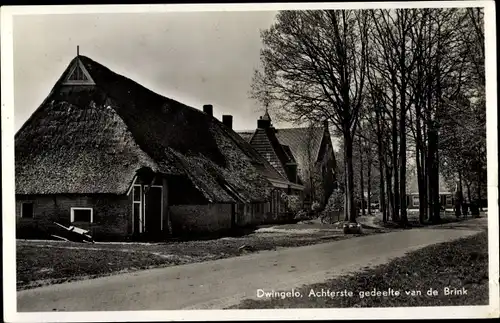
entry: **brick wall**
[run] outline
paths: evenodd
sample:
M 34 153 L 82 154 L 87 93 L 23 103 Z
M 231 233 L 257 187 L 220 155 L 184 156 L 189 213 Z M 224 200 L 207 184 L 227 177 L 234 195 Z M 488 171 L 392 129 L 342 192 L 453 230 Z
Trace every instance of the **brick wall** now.
M 27 196 L 16 196 L 16 227 L 18 238 L 22 238 L 33 229 L 47 233 L 55 232 L 58 227 L 52 223 L 57 222 L 66 226 L 72 225 L 86 229 L 89 229 L 96 240 L 113 240 L 122 238 L 131 233 L 131 203 L 128 196 L 102 195 L 87 196 L 81 195 L 59 195 Z M 78 222 L 70 223 L 71 207 L 84 207 L 93 209 L 93 223 Z M 29 219 L 21 218 L 21 208 L 23 202 L 33 202 L 33 219 Z
M 247 204 L 241 204 L 237 205 L 235 210 L 237 214 L 236 216 L 237 226 L 242 226 L 264 224 L 268 222 L 271 222 L 268 216 L 269 210 L 269 203 L 251 203 Z
M 231 227 L 231 204 L 209 204 L 205 205 L 184 205 L 170 206 L 170 215 L 173 231 L 175 233 L 184 232 L 182 233 L 191 232 L 213 232 L 232 228 Z

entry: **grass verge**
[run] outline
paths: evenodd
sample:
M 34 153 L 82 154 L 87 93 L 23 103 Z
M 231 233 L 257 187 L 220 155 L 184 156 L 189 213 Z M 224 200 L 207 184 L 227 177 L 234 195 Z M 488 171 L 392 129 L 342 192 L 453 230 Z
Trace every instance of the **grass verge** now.
M 427 306 L 480 305 L 488 305 L 488 262 L 487 233 L 483 232 L 473 236 L 451 242 L 429 246 L 375 268 L 318 284 L 300 287 L 297 290 L 303 297 L 270 297 L 266 299 L 248 299 L 233 308 L 243 309 L 292 308 L 331 308 L 376 307 Z M 361 297 L 359 292 L 386 291 L 390 293 L 389 289 L 393 290 L 393 296 L 375 296 Z M 445 295 L 444 291 L 446 287 L 453 289 L 466 290 L 468 294 L 456 295 Z M 352 296 L 343 297 L 338 294 L 332 294 L 338 291 L 352 292 Z M 405 291 L 421 291 L 421 295 L 407 295 Z M 439 294 L 431 296 L 427 295 L 427 291 L 432 288 Z M 395 291 L 399 291 L 399 296 L 395 296 Z M 315 295 L 311 295 L 311 290 L 315 291 Z M 331 295 L 325 295 L 329 290 Z
M 60 283 L 77 279 L 90 278 L 107 275 L 129 269 L 145 269 L 161 265 L 164 263 L 162 258 L 143 252 L 121 252 L 114 250 L 105 250 L 96 248 L 88 249 L 75 247 L 69 248 L 21 245 L 23 246 L 17 246 L 17 289 L 27 289 L 49 284 Z

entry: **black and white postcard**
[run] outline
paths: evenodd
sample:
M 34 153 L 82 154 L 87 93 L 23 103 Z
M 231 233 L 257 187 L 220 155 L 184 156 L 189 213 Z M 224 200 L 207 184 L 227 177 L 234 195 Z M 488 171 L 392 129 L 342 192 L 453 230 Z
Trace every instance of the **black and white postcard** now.
M 1 9 L 3 276 L 5 322 L 264 320 L 392 318 L 483 318 L 499 316 L 497 96 L 495 7 L 493 1 L 158 5 L 5 6 Z

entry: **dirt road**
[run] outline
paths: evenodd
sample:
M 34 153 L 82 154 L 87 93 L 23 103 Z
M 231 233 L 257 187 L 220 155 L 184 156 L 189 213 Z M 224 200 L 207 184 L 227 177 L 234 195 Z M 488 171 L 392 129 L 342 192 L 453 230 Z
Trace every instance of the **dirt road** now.
M 375 235 L 309 246 L 269 251 L 226 259 L 150 270 L 83 281 L 49 286 L 17 292 L 18 311 L 95 311 L 193 309 L 221 309 L 238 303 L 245 298 L 256 298 L 258 288 L 266 291 L 290 290 L 301 285 L 321 282 L 339 275 L 388 262 L 391 258 L 403 256 L 407 252 L 433 244 L 449 241 L 474 234 L 483 229 L 487 220 L 484 218 L 467 221 L 467 225 L 460 225 L 455 229 L 450 226 L 430 229 L 415 229 Z

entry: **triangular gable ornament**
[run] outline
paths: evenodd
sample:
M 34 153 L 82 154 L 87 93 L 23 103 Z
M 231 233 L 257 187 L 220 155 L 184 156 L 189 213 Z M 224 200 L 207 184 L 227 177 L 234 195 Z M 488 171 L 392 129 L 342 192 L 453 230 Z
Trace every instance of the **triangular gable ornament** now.
M 77 59 L 71 68 L 64 81 L 63 80 L 63 85 L 95 85 L 94 81 L 87 70 L 79 59 Z

